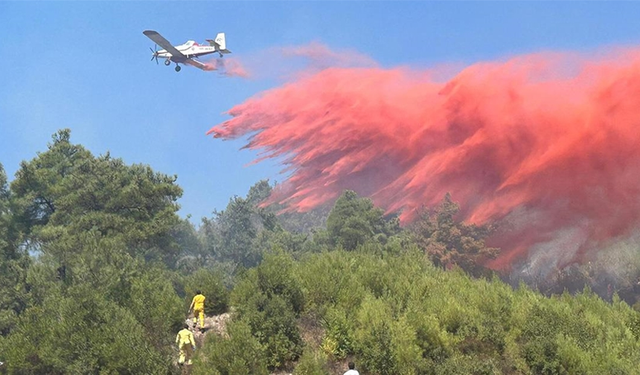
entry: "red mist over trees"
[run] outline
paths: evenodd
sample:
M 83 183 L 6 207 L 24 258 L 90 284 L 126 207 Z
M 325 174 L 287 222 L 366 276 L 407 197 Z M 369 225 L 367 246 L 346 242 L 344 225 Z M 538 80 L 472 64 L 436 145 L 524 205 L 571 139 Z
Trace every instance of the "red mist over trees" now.
M 466 68 L 446 83 L 435 78 L 436 71 L 401 68 L 329 68 L 302 76 L 280 87 L 266 91 L 229 110 L 232 118 L 207 132 L 225 140 L 250 135 L 247 147 L 263 151 L 261 159 L 277 157 L 285 163 L 290 178 L 272 194 L 271 201 L 287 204 L 290 209 L 305 211 L 335 198 L 346 188 L 371 197 L 375 204 L 391 212 L 400 212 L 403 222 L 411 221 L 420 206 L 434 206 L 448 191 L 461 207 L 460 220 L 480 224 L 496 220 L 502 227 L 490 243 L 503 249 L 501 255 L 488 266 L 507 269 L 512 263 L 550 246 L 556 263 L 561 265 L 583 260 L 585 255 L 611 241 L 629 237 L 640 225 L 640 50 L 626 49 L 590 57 L 561 53 L 546 53 L 520 56 L 504 61 L 480 63 Z

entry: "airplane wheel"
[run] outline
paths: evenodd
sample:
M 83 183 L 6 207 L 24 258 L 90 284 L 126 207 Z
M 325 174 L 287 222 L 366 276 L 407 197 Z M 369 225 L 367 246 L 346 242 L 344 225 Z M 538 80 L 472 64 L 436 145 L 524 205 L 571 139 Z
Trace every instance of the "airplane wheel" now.
M 163 63 L 167 66 L 169 66 L 171 62 L 168 60 L 167 60 Z
M 181 67 L 177 65 L 175 68 L 175 71 L 178 72 L 181 70 Z

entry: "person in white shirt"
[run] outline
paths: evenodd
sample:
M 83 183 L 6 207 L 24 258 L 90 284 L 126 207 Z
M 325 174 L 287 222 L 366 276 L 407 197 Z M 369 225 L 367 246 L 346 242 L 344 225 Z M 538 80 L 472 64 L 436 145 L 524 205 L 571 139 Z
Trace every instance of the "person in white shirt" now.
M 355 371 L 355 366 L 354 362 L 349 362 L 348 364 L 349 370 L 344 373 L 344 375 L 359 375 L 359 373 L 356 369 Z

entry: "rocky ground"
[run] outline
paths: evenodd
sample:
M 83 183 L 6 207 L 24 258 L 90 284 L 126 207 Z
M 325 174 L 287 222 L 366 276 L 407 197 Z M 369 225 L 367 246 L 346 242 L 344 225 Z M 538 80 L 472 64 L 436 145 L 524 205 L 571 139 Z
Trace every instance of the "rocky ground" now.
M 195 324 L 194 323 L 192 318 L 185 319 L 185 323 L 189 324 L 190 330 L 194 333 L 194 337 L 196 341 L 197 346 L 200 347 L 203 345 L 206 335 L 214 333 L 220 335 L 226 335 L 226 324 L 230 317 L 230 313 L 223 313 L 225 314 L 210 316 L 205 316 L 205 320 L 204 329 L 200 329 L 199 323 Z

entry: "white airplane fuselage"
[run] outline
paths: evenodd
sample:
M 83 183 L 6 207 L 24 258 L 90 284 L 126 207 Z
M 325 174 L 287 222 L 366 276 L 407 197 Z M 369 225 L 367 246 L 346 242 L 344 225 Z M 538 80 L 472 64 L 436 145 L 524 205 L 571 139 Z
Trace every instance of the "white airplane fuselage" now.
M 197 60 L 198 57 L 210 54 L 218 53 L 222 58 L 224 54 L 232 53 L 226 47 L 225 33 L 219 32 L 214 40 L 206 39 L 209 45 L 201 45 L 192 40 L 188 41 L 182 45 L 174 46 L 157 32 L 153 30 L 146 30 L 142 33 L 156 43 L 156 49 L 158 45 L 164 49 L 158 50 L 151 49 L 152 53 L 152 60 L 165 59 L 164 64 L 168 66 L 173 62 L 176 64 L 175 69 L 178 73 L 181 69 L 180 64 L 190 65 L 206 71 L 215 70 L 210 64 L 204 63 Z
M 179 51 L 188 58 L 203 56 L 209 54 L 216 53 L 216 47 L 212 46 L 206 46 L 200 45 L 194 41 L 188 41 L 181 45 L 174 47 Z M 156 52 L 159 59 L 160 58 L 164 58 L 168 60 L 172 60 L 172 54 L 164 49 Z

